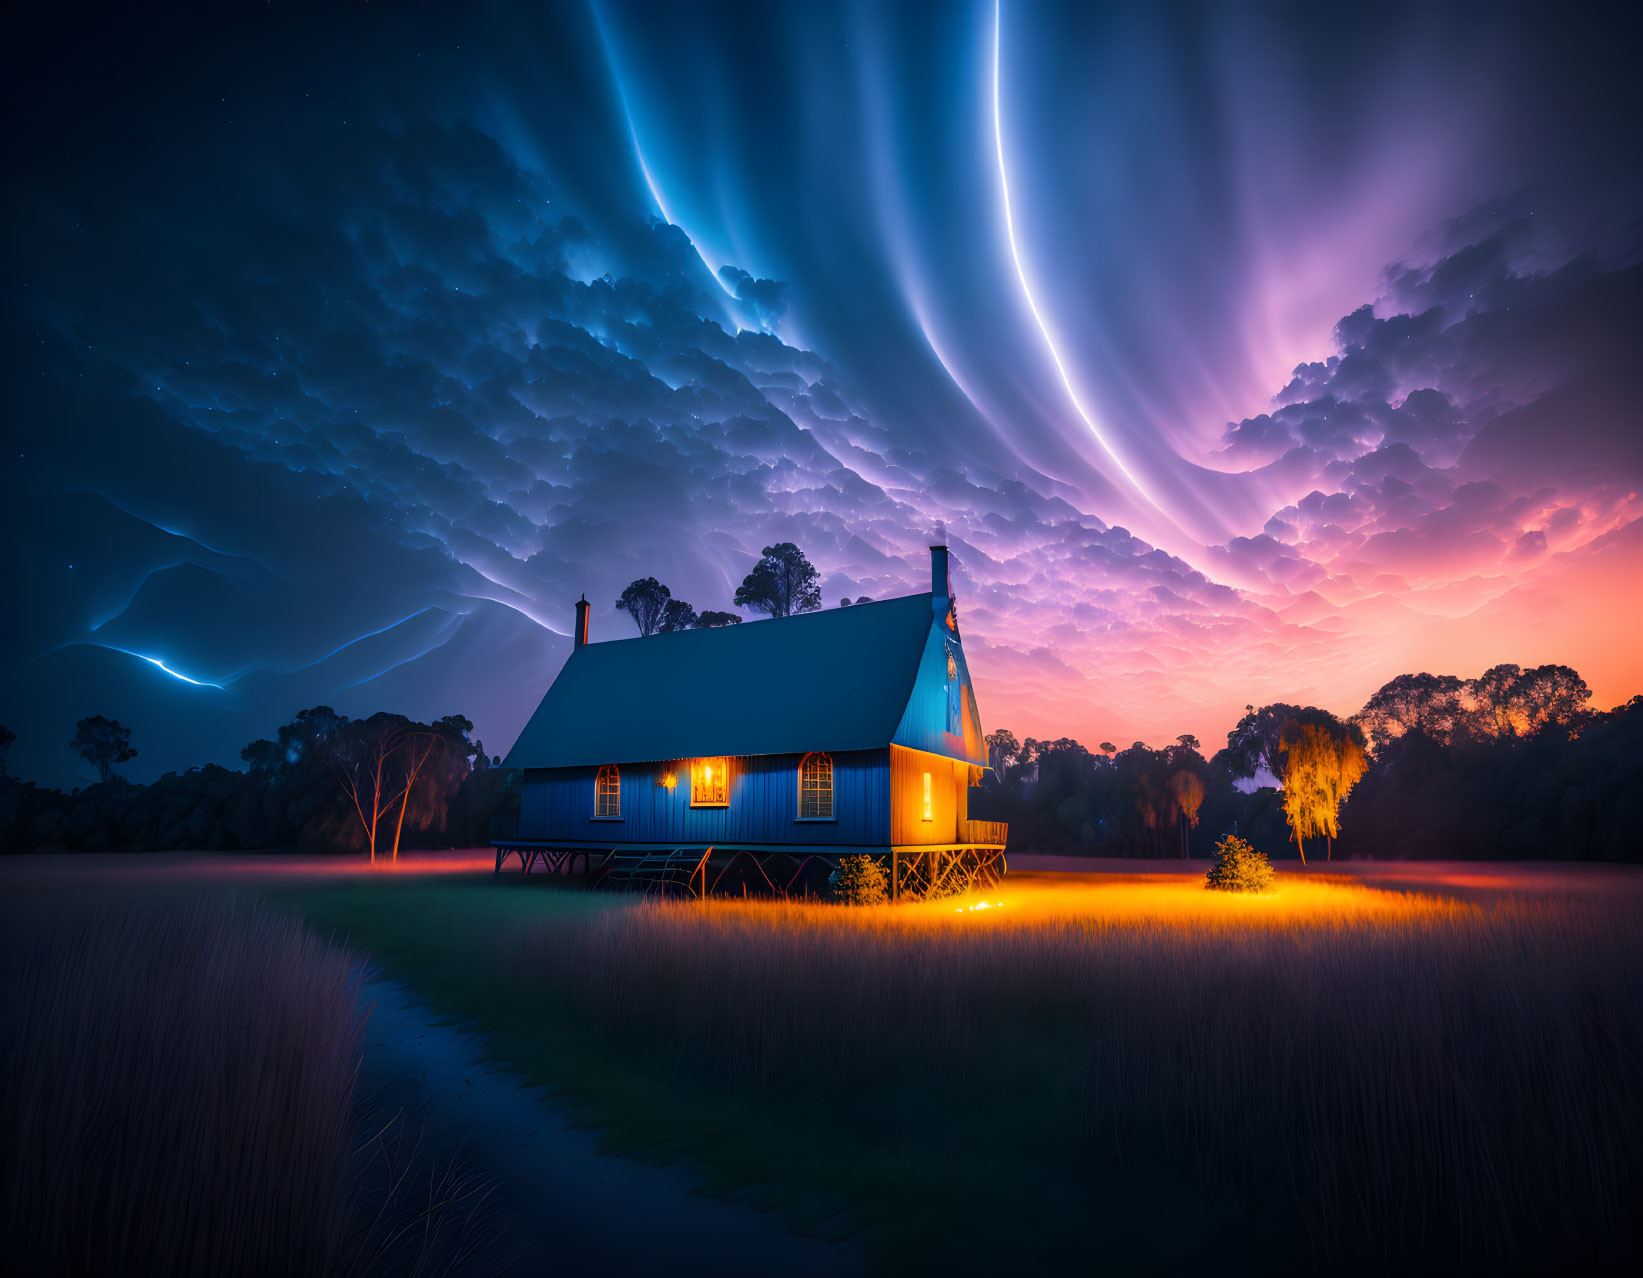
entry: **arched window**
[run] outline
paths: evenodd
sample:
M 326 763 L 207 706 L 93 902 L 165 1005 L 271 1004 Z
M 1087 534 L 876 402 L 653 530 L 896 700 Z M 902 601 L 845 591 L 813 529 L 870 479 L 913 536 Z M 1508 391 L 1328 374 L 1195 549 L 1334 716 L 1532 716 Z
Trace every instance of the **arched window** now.
M 604 765 L 599 769 L 596 780 L 596 789 L 595 816 L 601 818 L 615 818 L 620 816 L 620 779 L 619 770 L 616 765 Z
M 800 818 L 805 819 L 831 819 L 834 815 L 833 763 L 829 755 L 817 751 L 804 756 L 801 762 L 800 779 Z

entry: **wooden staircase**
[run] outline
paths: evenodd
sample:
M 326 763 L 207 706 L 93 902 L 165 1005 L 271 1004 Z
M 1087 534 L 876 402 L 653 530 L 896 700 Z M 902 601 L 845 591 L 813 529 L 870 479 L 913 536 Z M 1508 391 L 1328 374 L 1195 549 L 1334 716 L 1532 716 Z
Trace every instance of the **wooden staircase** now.
M 702 896 L 706 894 L 706 864 L 714 849 L 710 846 L 705 851 L 692 847 L 663 850 L 613 851 L 603 864 L 598 886 L 641 891 L 648 894 Z

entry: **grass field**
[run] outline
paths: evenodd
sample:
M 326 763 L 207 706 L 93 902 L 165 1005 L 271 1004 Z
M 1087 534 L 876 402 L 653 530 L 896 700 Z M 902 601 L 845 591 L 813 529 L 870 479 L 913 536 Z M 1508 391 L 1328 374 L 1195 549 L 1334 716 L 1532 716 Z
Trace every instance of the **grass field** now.
M 566 1097 L 621 1150 L 695 1159 L 711 1188 L 756 1191 L 803 1228 L 843 1209 L 886 1270 L 996 1272 L 1055 1262 L 1131 1273 L 1209 1264 L 1222 1271 L 1618 1270 L 1643 1257 L 1634 1211 L 1643 1185 L 1643 902 L 1634 877 L 1612 891 L 1574 891 L 1547 877 L 1512 886 L 1460 893 L 1382 891 L 1339 880 L 1281 876 L 1277 894 L 1256 900 L 1205 893 L 1191 877 L 1020 876 L 987 900 L 863 910 L 755 903 L 659 905 L 486 876 L 386 878 L 273 888 L 324 930 L 344 935 L 439 1009 L 484 1031 L 495 1056 Z
M 13 882 L 0 895 L 0 1057 L 5 1069 L 0 1105 L 0 1269 L 17 1274 L 309 1275 L 352 1278 L 456 1272 L 484 1243 L 486 1187 L 417 1153 L 416 1133 L 390 1096 L 360 1095 L 356 1083 L 365 1014 L 357 1000 L 362 964 L 343 949 L 325 944 L 295 916 L 248 895 L 177 883 Z

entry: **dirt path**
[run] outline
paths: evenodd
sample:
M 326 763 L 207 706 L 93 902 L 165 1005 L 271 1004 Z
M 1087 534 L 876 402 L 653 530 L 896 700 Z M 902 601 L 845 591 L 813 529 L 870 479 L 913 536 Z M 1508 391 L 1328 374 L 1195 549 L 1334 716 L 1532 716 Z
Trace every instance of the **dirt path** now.
M 512 1073 L 482 1062 L 481 1044 L 474 1035 L 444 1023 L 405 986 L 374 978 L 362 990 L 362 1001 L 372 1009 L 366 1032 L 363 1087 L 412 1087 L 421 1103 L 424 1145 L 436 1155 L 463 1154 L 474 1173 L 497 1181 L 507 1274 L 838 1275 L 866 1273 L 866 1264 L 857 1246 L 792 1235 L 772 1215 L 696 1195 L 694 1178 L 683 1168 L 653 1166 L 598 1152 L 596 1134 L 568 1126 L 565 1113 Z

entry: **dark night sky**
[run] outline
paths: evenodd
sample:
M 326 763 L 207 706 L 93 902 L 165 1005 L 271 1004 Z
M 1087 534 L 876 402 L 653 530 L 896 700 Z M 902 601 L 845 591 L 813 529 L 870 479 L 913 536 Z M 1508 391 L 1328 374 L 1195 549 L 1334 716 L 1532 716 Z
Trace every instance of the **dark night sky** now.
M 1573 663 L 1607 706 L 1641 691 L 1643 219 L 1638 41 L 1615 7 L 1006 4 L 266 6 L 116 15 L 67 7 L 13 30 L 7 53 L 5 567 L 0 719 L 18 733 L 11 770 L 57 784 L 85 779 L 67 744 L 81 715 L 110 713 L 134 728 L 134 778 L 236 754 L 306 705 L 471 716 L 492 751 L 505 750 L 566 653 L 571 601 L 587 591 L 596 639 L 632 633 L 609 604 L 631 577 L 656 574 L 699 608 L 724 608 L 761 545 L 796 540 L 824 572 L 827 601 L 924 589 L 930 535 L 949 536 L 985 727 L 1122 742 L 1196 732 L 1212 746 L 1247 701 L 1311 701 L 1348 713 L 1392 674 L 1423 668 L 1470 675 L 1497 661 Z

